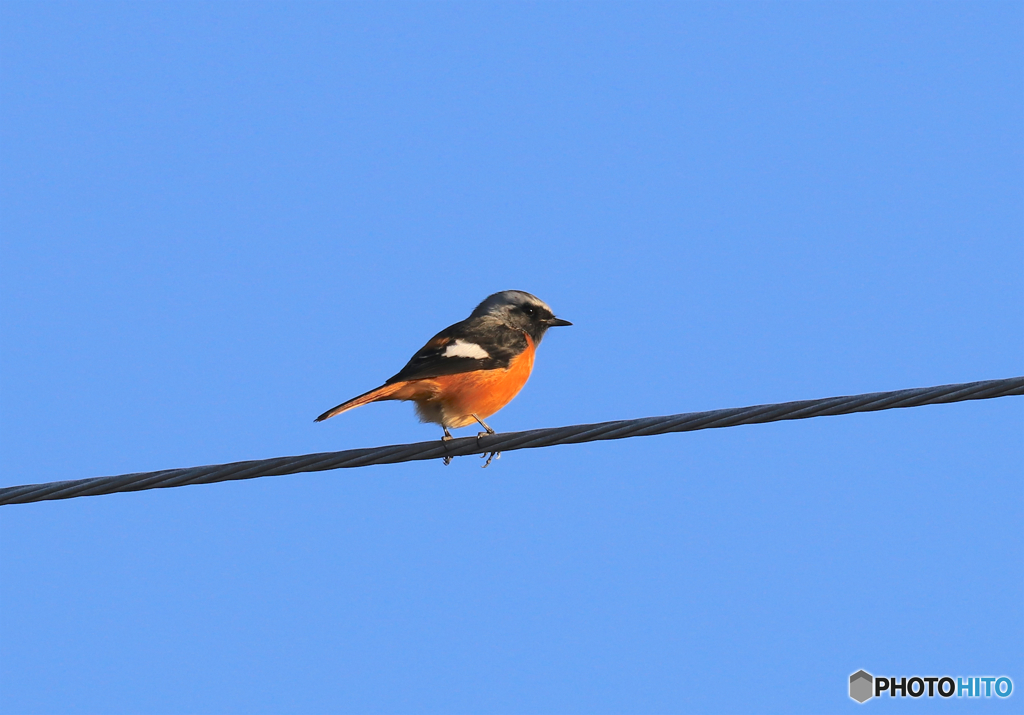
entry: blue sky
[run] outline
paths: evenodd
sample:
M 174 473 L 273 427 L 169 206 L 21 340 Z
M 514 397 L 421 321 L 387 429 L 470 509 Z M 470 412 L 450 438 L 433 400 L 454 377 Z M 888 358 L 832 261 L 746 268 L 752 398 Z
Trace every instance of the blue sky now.
M 4 3 L 0 17 L 0 486 L 435 439 L 438 428 L 417 423 L 408 403 L 379 403 L 316 425 L 317 413 L 383 382 L 436 331 L 464 317 L 488 293 L 511 288 L 533 291 L 576 325 L 549 333 L 525 391 L 489 423 L 504 431 L 1022 375 L 1024 367 L 1024 11 L 1021 3 Z M 936 701 L 854 703 L 845 694 L 849 673 L 1011 676 L 1013 697 L 971 702 L 976 710 L 1024 713 L 1024 399 L 1006 399 L 509 453 L 484 472 L 476 458 L 406 464 L 0 508 L 0 708 L 6 713 L 539 713 L 814 712 L 949 707 Z

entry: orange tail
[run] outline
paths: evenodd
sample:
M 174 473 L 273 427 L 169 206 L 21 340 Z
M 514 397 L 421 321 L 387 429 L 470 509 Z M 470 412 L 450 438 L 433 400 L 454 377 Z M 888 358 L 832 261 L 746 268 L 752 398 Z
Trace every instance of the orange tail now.
M 354 398 L 335 407 L 327 411 L 316 418 L 315 422 L 320 422 L 339 414 L 374 401 L 390 399 L 391 395 L 406 385 L 405 381 L 381 386 Z

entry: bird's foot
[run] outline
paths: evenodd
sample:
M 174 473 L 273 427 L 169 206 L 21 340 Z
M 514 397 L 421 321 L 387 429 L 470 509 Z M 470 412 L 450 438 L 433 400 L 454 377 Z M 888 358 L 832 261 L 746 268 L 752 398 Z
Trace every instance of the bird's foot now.
M 444 435 L 442 438 L 442 443 L 445 444 L 449 441 L 453 439 L 447 428 L 443 427 L 444 431 Z M 449 455 L 443 456 L 443 462 L 444 466 L 449 466 L 453 458 L 453 457 Z
M 477 438 L 478 443 L 481 438 L 487 436 L 496 434 L 495 430 L 492 429 L 475 414 L 473 414 L 474 419 L 487 431 L 478 433 Z M 482 468 L 485 468 L 491 464 L 492 460 L 500 458 L 501 452 L 492 451 L 481 455 L 481 459 L 486 457 L 486 461 Z

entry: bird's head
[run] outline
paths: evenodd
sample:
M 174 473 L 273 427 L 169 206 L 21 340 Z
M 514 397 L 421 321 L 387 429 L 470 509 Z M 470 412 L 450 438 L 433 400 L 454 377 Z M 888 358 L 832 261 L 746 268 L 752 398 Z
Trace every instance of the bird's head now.
M 476 307 L 470 318 L 486 317 L 495 319 L 512 328 L 526 332 L 536 343 L 540 342 L 547 329 L 551 327 L 573 325 L 570 322 L 556 317 L 548 305 L 532 294 L 516 290 L 507 290 L 490 295 Z

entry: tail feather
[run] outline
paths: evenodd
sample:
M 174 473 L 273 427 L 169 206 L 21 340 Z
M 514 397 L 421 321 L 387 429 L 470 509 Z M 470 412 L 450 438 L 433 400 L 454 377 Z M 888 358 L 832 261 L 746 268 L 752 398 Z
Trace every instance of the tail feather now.
M 399 383 L 388 384 L 381 386 L 349 400 L 325 412 L 315 419 L 316 422 L 320 422 L 347 411 L 374 401 L 386 399 L 406 385 L 400 381 Z

